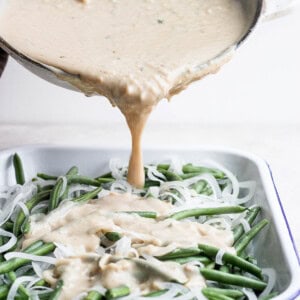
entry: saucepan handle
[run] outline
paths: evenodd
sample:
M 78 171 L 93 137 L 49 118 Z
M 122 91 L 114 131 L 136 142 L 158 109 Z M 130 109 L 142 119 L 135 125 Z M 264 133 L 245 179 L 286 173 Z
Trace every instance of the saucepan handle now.
M 266 21 L 289 14 L 290 13 L 294 10 L 297 5 L 300 6 L 300 0 L 265 0 L 264 7 L 264 16 L 263 20 Z

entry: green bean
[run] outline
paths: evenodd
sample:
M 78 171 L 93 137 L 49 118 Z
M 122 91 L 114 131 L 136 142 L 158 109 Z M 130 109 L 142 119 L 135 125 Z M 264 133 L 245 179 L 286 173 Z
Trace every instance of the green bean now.
M 43 173 L 37 173 L 37 174 L 36 176 L 44 180 L 56 180 L 59 178 L 56 176 Z
M 25 287 L 21 284 L 18 288 L 18 293 L 19 291 L 20 295 L 28 298 L 29 297 L 29 293 Z M 7 275 L 9 279 L 12 283 L 17 279 L 17 277 L 14 271 L 11 271 L 7 273 Z
M 201 274 L 203 275 L 205 279 L 215 281 L 220 283 L 227 284 L 244 287 L 249 288 L 260 291 L 264 290 L 267 285 L 265 282 L 246 277 L 243 276 L 230 274 L 219 271 L 207 269 L 208 268 L 204 268 L 200 269 Z
M 244 293 L 238 290 L 234 289 L 225 289 L 209 287 L 207 287 L 202 289 L 202 293 L 206 296 L 211 296 L 209 295 L 217 294 L 227 296 L 233 298 L 239 298 L 244 296 Z
M 78 175 L 78 173 L 79 171 L 77 166 L 74 166 L 70 168 L 66 174 L 67 175 Z
M 192 185 L 191 188 L 196 191 L 196 193 L 200 194 L 205 188 L 207 186 L 207 182 L 203 181 L 205 180 L 201 180 L 197 182 Z
M 56 183 L 53 189 L 50 194 L 50 197 L 48 211 L 49 212 L 53 210 L 58 207 L 60 198 L 62 195 L 64 183 L 64 179 L 62 178 L 58 178 Z
M 99 292 L 95 291 L 90 291 L 86 297 L 85 296 L 85 300 L 101 300 L 102 298 L 102 296 Z
M 170 166 L 169 164 L 158 164 L 157 166 L 157 170 L 160 170 L 158 171 L 163 170 L 169 170 Z
M 219 270 L 226 273 L 230 273 L 230 269 L 229 266 L 225 265 L 220 266 L 220 269 Z
M 107 232 L 106 234 L 105 232 L 105 237 L 109 240 L 113 242 L 115 242 L 121 239 L 122 236 L 117 232 Z
M 237 267 L 258 277 L 262 279 L 262 270 L 258 267 L 256 265 L 252 264 L 246 260 L 243 259 L 238 256 L 230 254 L 231 253 L 224 253 L 222 260 L 226 263 L 230 264 Z M 203 251 L 205 255 L 206 255 L 215 259 L 217 254 L 218 254 L 219 250 L 218 248 L 212 246 L 200 244 L 199 249 Z
M 100 187 L 102 183 L 100 180 L 96 180 L 92 178 L 86 176 L 78 175 L 73 175 L 71 176 L 67 176 L 68 182 L 68 183 L 73 184 L 81 184 L 93 186 L 98 187 Z
M 70 168 L 66 174 L 66 176 L 69 176 L 78 175 L 78 167 L 74 166 Z M 70 186 L 69 182 L 68 182 L 64 192 L 60 198 L 60 202 L 68 198 L 69 190 Z
M 225 174 L 225 173 L 219 170 L 211 168 L 204 167 L 198 166 L 194 166 L 191 164 L 187 164 L 183 166 L 182 170 L 184 174 L 189 173 L 198 173 L 198 175 L 206 173 L 208 173 L 212 174 L 215 178 L 220 179 L 224 179 L 226 175 Z
M 208 269 L 212 269 L 211 270 L 215 269 L 215 262 L 212 262 L 206 265 L 207 270 Z
M 101 191 L 102 189 L 102 187 L 99 187 L 94 190 L 86 193 L 76 198 L 72 199 L 73 203 L 74 202 L 82 203 L 90 200 L 97 196 Z
M 19 258 L 13 258 L 9 260 L 1 263 L 0 264 L 0 274 L 5 274 L 11 271 L 13 271 L 22 266 L 26 264 L 31 261 L 29 259 Z M 45 255 L 51 252 L 55 249 L 55 245 L 52 243 L 46 243 L 41 246 L 36 248 L 33 248 L 29 247 L 23 251 L 23 252 L 35 255 L 39 255 L 40 256 Z
M 63 285 L 63 281 L 61 280 L 60 279 L 57 283 L 55 288 L 53 292 L 52 291 L 50 298 L 49 296 L 49 300 L 58 300 L 62 291 Z
M 6 223 L 2 225 L 1 228 L 3 228 L 5 230 L 12 232 L 14 224 L 14 223 L 10 221 L 6 221 L 8 222 L 4 222 Z
M 50 191 L 44 191 L 35 195 L 28 201 L 25 204 L 29 212 L 33 209 L 33 207 L 37 205 L 40 202 L 47 199 L 50 195 Z M 24 214 L 23 210 L 20 210 L 20 212 L 18 214 L 14 224 L 13 225 L 13 233 L 17 236 L 19 235 L 21 228 L 21 227 L 24 222 L 26 218 L 25 214 Z
M 108 178 L 115 179 L 112 177 L 112 173 L 111 172 L 107 172 L 109 173 L 106 173 L 102 175 L 95 178 L 97 180 L 104 178 Z
M 197 248 L 180 248 L 173 250 L 173 251 L 162 256 L 157 257 L 157 259 L 164 261 L 165 260 L 175 259 L 179 258 L 183 258 L 193 256 L 200 254 L 201 250 L 200 250 Z
M 123 285 L 123 286 L 118 287 L 107 290 L 106 294 L 105 295 L 106 299 L 113 299 L 122 297 L 126 296 L 130 294 L 130 290 L 127 286 Z
M 97 187 L 101 186 L 102 183 L 108 183 L 116 180 L 112 178 L 99 178 L 95 179 L 85 176 L 73 174 L 71 174 L 66 176 L 69 184 L 80 184 L 89 185 Z M 45 180 L 57 180 L 59 176 L 55 176 L 42 173 L 38 173 L 37 176 Z
M 241 213 L 248 209 L 242 206 L 229 206 L 227 207 L 217 207 L 201 208 L 195 209 L 185 210 L 175 213 L 169 217 L 176 220 L 181 220 L 186 218 L 193 217 L 206 216 L 223 214 L 236 213 Z
M 146 218 L 150 218 L 155 219 L 157 218 L 157 214 L 156 212 L 148 211 L 122 211 L 122 213 L 135 214 L 136 214 L 142 217 Z
M 274 292 L 261 298 L 259 299 L 262 300 L 269 300 L 277 296 L 278 294 L 278 292 Z
M 168 290 L 164 289 L 165 290 L 160 290 L 149 293 L 143 296 L 144 297 L 157 297 L 162 295 L 166 293 Z
M 182 181 L 182 178 L 180 176 L 173 172 L 167 170 L 161 169 L 160 168 L 159 172 L 164 175 L 168 182 L 169 181 Z
M 23 185 L 25 182 L 25 178 L 24 171 L 21 159 L 17 153 L 15 153 L 13 157 L 13 163 L 15 171 L 15 176 L 17 184 Z
M 7 295 L 9 291 L 9 287 L 6 285 L 1 285 L 0 288 L 0 299 L 7 299 Z
M 269 223 L 268 220 L 264 219 L 261 221 L 253 227 L 252 228 L 252 229 L 242 236 L 234 245 L 235 248 L 238 255 L 240 255 L 243 251 L 259 232 Z
M 209 300 L 234 300 L 234 298 L 224 295 L 215 293 L 210 293 L 209 295 L 205 295 L 208 299 Z
M 211 263 L 211 261 L 208 257 L 202 256 L 191 256 L 187 257 L 183 257 L 175 258 L 166 259 L 180 264 L 185 264 L 193 261 L 197 261 L 206 265 L 210 263 Z
M 144 189 L 148 189 L 149 187 L 158 186 L 161 184 L 157 181 L 147 180 L 147 179 L 145 180 Z
M 261 210 L 260 207 L 255 207 L 253 208 L 252 208 L 248 211 L 246 216 L 245 219 L 249 224 L 250 225 L 252 225 L 260 211 Z M 236 241 L 243 235 L 244 231 L 244 226 L 240 224 L 233 229 L 234 241 Z

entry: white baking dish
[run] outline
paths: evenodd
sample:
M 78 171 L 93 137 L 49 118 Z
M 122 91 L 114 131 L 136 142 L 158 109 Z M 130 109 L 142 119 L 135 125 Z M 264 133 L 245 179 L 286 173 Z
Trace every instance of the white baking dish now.
M 282 300 L 296 299 L 300 294 L 300 277 L 299 258 L 276 188 L 273 181 L 271 172 L 266 162 L 258 157 L 235 150 L 198 147 L 192 150 L 174 149 L 170 150 L 145 150 L 145 163 L 176 155 L 190 162 L 198 162 L 207 159 L 213 159 L 224 165 L 238 176 L 242 180 L 250 179 L 257 181 L 257 192 L 253 201 L 264 209 L 261 216 L 271 220 L 270 227 L 261 234 L 255 244 L 255 254 L 261 267 L 274 267 L 277 273 L 277 288 L 280 292 L 279 296 L 273 299 Z M 123 150 L 99 148 L 62 147 L 48 146 L 27 146 L 0 151 L 0 184 L 14 184 L 14 178 L 11 155 L 17 151 L 20 155 L 24 164 L 27 178 L 34 177 L 38 171 L 53 174 L 63 174 L 70 166 L 75 165 L 79 167 L 82 174 L 95 176 L 108 171 L 108 163 L 110 158 L 117 157 L 126 162 L 129 154 L 129 150 Z

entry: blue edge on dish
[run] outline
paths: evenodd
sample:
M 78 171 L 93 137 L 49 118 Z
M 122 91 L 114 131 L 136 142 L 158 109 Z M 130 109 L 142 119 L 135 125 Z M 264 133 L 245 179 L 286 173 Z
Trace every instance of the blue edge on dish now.
M 276 193 L 277 199 L 281 209 L 289 234 L 296 256 L 297 257 L 299 266 L 300 266 L 300 260 L 299 253 L 298 253 L 294 238 L 293 237 L 288 221 L 284 210 L 283 205 L 278 192 L 274 179 L 272 171 L 269 164 L 266 162 L 267 167 L 268 167 L 273 185 Z M 295 295 L 288 299 L 290 300 L 294 300 L 300 297 L 300 288 L 299 288 Z

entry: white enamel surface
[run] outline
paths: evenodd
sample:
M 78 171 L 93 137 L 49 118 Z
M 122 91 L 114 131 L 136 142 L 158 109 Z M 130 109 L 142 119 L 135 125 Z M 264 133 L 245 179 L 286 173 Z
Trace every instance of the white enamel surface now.
M 223 164 L 239 176 L 242 180 L 247 179 L 255 179 L 258 184 L 257 194 L 255 198 L 255 202 L 263 207 L 263 216 L 271 220 L 271 225 L 268 230 L 261 234 L 255 245 L 257 258 L 259 262 L 263 267 L 272 266 L 276 269 L 278 275 L 279 289 L 283 290 L 283 294 L 273 299 L 280 300 L 293 299 L 299 289 L 300 276 L 299 269 L 299 264 L 289 236 L 287 227 L 285 223 L 273 184 L 269 170 L 265 161 L 255 156 L 234 150 L 227 149 L 205 148 L 203 147 L 190 150 L 154 150 L 149 150 L 145 151 L 146 162 L 152 161 L 172 154 L 178 155 L 191 162 L 196 162 L 206 159 L 213 159 Z M 21 155 L 26 166 L 26 174 L 29 178 L 39 171 L 58 174 L 63 173 L 69 166 L 74 164 L 78 165 L 83 174 L 88 174 L 92 176 L 106 171 L 108 167 L 108 160 L 112 157 L 119 157 L 125 161 L 128 156 L 128 151 L 96 148 L 78 148 L 74 147 L 64 148 L 42 146 L 42 147 L 29 146 L 4 150 L 0 152 L 0 184 L 13 182 L 13 175 L 11 161 L 11 154 L 17 151 Z

